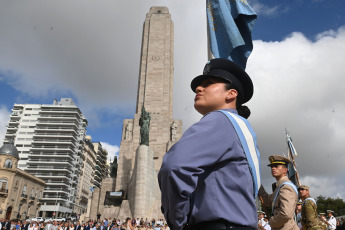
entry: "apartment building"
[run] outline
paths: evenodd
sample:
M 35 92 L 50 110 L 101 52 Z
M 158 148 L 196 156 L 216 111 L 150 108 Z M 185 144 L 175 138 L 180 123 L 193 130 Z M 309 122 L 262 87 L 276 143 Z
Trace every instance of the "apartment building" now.
M 78 185 L 80 185 L 80 176 L 82 172 L 84 156 L 83 157 L 84 140 L 86 132 L 87 121 L 80 110 L 71 98 L 61 98 L 60 102 L 55 99 L 52 105 L 37 104 L 16 104 L 14 105 L 5 137 L 4 143 L 8 142 L 12 140 L 17 148 L 20 159 L 17 167 L 45 181 L 46 185 L 41 200 L 40 215 L 44 217 L 48 217 L 71 216 L 77 201 Z

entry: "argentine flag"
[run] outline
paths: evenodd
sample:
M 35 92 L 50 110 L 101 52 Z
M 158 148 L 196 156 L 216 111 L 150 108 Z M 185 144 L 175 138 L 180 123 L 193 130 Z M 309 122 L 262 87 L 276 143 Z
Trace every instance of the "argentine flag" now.
M 218 58 L 225 58 L 234 62 L 245 71 L 247 60 L 253 48 L 251 32 L 254 27 L 257 17 L 255 12 L 248 3 L 247 0 L 206 0 L 207 23 L 208 39 L 208 49 L 209 59 Z

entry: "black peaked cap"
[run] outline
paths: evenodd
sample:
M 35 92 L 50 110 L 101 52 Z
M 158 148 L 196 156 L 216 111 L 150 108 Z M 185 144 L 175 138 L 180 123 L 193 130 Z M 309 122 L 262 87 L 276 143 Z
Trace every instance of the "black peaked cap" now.
M 212 59 L 206 64 L 204 68 L 203 75 L 200 75 L 194 78 L 191 83 L 191 89 L 195 92 L 197 87 L 206 79 L 209 77 L 216 77 L 221 78 L 232 83 L 238 90 L 239 96 L 242 100 L 241 99 L 242 104 L 246 103 L 252 98 L 253 92 L 253 84 L 248 74 L 241 68 L 233 62 L 227 59 L 219 58 L 215 58 L 217 59 Z

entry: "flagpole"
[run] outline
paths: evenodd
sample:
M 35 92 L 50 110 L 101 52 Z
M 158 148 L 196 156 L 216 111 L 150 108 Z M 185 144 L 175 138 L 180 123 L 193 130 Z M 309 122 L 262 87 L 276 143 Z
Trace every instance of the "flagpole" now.
M 299 178 L 299 174 L 297 169 L 293 154 L 294 152 L 297 155 L 294 150 L 295 149 L 291 149 L 295 147 L 293 147 L 291 138 L 287 129 L 285 127 L 285 132 L 287 141 L 288 149 L 288 153 L 289 159 L 291 156 L 291 161 L 292 161 L 295 172 L 296 181 L 299 188 L 299 186 L 301 186 Z

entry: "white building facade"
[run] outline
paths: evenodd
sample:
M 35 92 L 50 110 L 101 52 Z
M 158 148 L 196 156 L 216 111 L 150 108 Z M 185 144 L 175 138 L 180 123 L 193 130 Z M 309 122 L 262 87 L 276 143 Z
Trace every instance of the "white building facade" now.
M 62 98 L 59 102 L 56 99 L 52 105 L 35 104 L 14 104 L 4 143 L 12 139 L 16 147 L 17 147 L 20 159 L 18 163 L 19 168 L 35 176 L 44 180 L 46 184 L 41 202 L 40 215 L 44 217 L 50 217 L 69 216 L 73 214 L 74 207 L 77 201 L 76 199 L 80 184 L 79 179 L 82 171 L 84 156 L 83 157 L 84 140 L 86 132 L 87 121 L 80 110 L 75 104 L 71 98 Z

